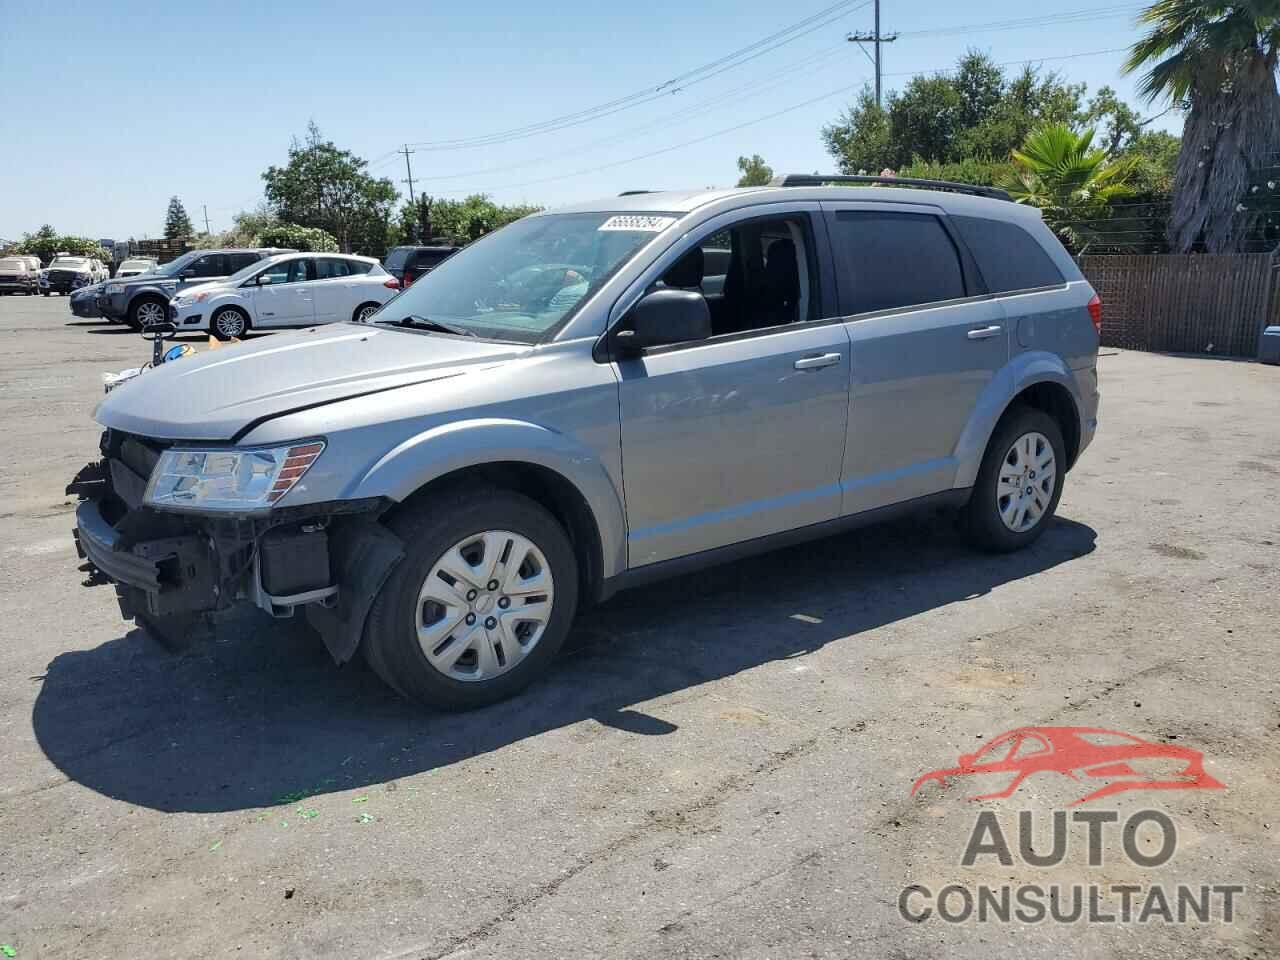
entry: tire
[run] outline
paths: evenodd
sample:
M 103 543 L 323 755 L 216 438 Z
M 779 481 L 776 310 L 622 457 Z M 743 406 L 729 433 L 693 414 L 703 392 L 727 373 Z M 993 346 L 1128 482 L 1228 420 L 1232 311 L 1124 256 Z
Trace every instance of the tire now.
M 366 622 L 362 645 L 366 661 L 382 680 L 406 698 L 437 710 L 466 710 L 492 704 L 516 694 L 547 669 L 565 640 L 577 609 L 578 565 L 569 536 L 549 512 L 525 496 L 498 488 L 458 489 L 405 509 L 388 523 L 406 544 L 406 555 L 382 587 Z M 523 556 L 521 566 L 498 573 L 499 589 L 490 591 L 485 577 L 494 557 L 516 550 Z M 471 585 L 460 576 L 451 584 L 436 572 L 439 563 L 477 581 Z M 537 609 L 541 626 L 519 619 L 520 611 Z M 550 611 L 536 601 L 539 595 L 549 598 Z M 428 594 L 445 597 L 448 607 L 431 599 Z M 517 644 L 518 655 L 512 657 L 510 644 Z M 523 606 L 516 590 L 526 593 Z M 486 661 L 493 674 L 485 679 Z M 427 635 L 420 643 L 419 629 Z
M 368 302 L 359 305 L 353 312 L 352 318 L 354 322 L 361 322 L 374 312 L 381 308 L 381 304 L 374 302 Z
M 42 291 L 42 296 L 47 297 L 51 296 L 50 292 L 46 291 Z
M 210 319 L 210 332 L 218 339 L 222 341 L 228 341 L 232 339 L 242 337 L 249 328 L 250 324 L 248 315 L 238 307 L 225 307 L 217 311 Z
M 127 323 L 134 331 L 141 331 L 147 323 L 167 320 L 168 310 L 168 303 L 158 297 L 146 296 L 136 300 L 129 306 L 127 316 Z M 159 313 L 154 312 L 158 309 Z
M 977 547 L 993 552 L 1010 552 L 1028 546 L 1041 536 L 1050 523 L 1060 499 L 1065 475 L 1066 457 L 1061 430 L 1055 420 L 1044 411 L 1018 405 L 1006 412 L 990 439 L 969 501 L 964 510 L 963 519 L 967 534 Z M 1053 471 L 1052 477 L 1045 476 L 1048 469 Z M 1016 486 L 1011 482 L 1017 476 Z

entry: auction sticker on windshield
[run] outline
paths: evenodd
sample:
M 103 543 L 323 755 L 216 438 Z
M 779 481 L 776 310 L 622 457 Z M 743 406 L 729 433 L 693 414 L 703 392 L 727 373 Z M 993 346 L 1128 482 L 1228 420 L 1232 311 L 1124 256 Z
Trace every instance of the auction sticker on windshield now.
M 676 218 L 669 216 L 635 215 L 617 215 L 610 218 L 597 228 L 599 232 L 614 231 L 647 232 L 660 232 L 676 222 Z

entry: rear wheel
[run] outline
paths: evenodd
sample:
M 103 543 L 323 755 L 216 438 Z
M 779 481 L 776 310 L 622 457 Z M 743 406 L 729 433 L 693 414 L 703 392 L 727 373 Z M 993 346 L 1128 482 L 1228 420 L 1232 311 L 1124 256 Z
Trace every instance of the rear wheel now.
M 167 321 L 168 304 L 159 297 L 145 297 L 135 301 L 130 307 L 127 318 L 128 325 L 136 331 L 140 331 L 145 327 Z
M 383 587 L 368 617 L 363 642 L 366 661 L 385 682 L 409 699 L 440 709 L 469 709 L 497 702 L 520 691 L 546 669 L 564 643 L 577 607 L 578 567 L 570 540 L 558 521 L 536 502 L 510 491 L 490 489 L 470 492 L 460 490 L 408 509 L 389 523 L 406 544 L 406 555 Z
M 216 338 L 225 341 L 243 336 L 249 326 L 249 319 L 247 314 L 238 307 L 225 307 L 216 312 L 211 319 L 210 328 Z
M 998 552 L 1008 552 L 1029 545 L 1043 533 L 1055 512 L 1061 495 L 1066 463 L 1065 450 L 1060 427 L 1050 415 L 1038 409 L 1018 406 L 1007 412 L 991 437 L 965 513 L 965 525 L 970 536 L 979 547 Z
M 381 305 L 374 302 L 360 304 L 353 313 L 353 320 L 357 322 L 364 322 L 380 309 Z

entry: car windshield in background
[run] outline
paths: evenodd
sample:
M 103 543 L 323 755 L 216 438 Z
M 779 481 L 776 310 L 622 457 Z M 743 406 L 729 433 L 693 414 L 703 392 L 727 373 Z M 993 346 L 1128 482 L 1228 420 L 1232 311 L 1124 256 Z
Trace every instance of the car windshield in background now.
M 51 263 L 50 268 L 77 269 L 87 268 L 88 264 L 88 260 L 84 258 L 57 258 Z
M 266 258 L 252 262 L 224 279 L 217 282 L 231 285 L 245 281 L 266 267 L 276 262 L 279 258 Z
M 16 259 L 0 259 L 0 270 L 25 270 L 27 266 L 26 262 Z
M 539 215 L 520 220 L 488 236 L 446 260 L 385 306 L 376 316 L 375 323 L 441 324 L 484 338 L 536 344 L 552 334 L 572 312 L 659 231 L 674 221 L 671 215 L 588 213 Z

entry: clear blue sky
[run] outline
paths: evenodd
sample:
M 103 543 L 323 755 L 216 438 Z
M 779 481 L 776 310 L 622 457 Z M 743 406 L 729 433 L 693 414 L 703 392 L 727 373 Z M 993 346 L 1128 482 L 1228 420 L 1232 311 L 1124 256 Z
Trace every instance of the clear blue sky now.
M 199 227 L 205 203 L 213 230 L 226 229 L 233 214 L 261 201 L 261 171 L 284 158 L 290 139 L 314 119 L 326 137 L 366 158 L 403 191 L 404 159 L 391 153 L 404 142 L 456 140 L 509 130 L 645 91 L 830 7 L 834 0 L 781 4 L 761 0 L 651 0 L 623 5 L 599 0 L 396 4 L 300 0 L 156 3 L 0 0 L 0 85 L 7 108 L 0 117 L 0 238 L 14 239 L 48 221 L 61 232 L 112 238 L 161 234 L 168 197 L 177 194 Z M 436 194 L 490 193 L 500 202 L 562 203 L 631 189 L 733 184 L 739 154 L 760 153 L 779 173 L 833 169 L 818 134 L 872 74 L 867 58 L 843 36 L 873 24 L 869 4 L 718 76 L 581 125 L 497 145 L 443 150 L 420 146 L 411 158 L 420 189 Z M 1136 3 L 1064 2 L 883 0 L 882 29 L 905 34 L 886 49 L 886 87 L 901 86 L 910 72 L 948 68 L 969 46 L 990 52 L 1000 63 L 1125 47 L 1136 37 Z M 1109 84 L 1134 103 L 1133 80 L 1120 74 L 1121 52 L 1044 62 L 1092 89 Z M 1076 22 L 980 30 L 980 24 L 1084 11 Z M 631 163 L 622 162 L 774 114 L 773 118 Z M 1158 126 L 1177 130 L 1181 119 L 1171 113 Z M 853 88 L 791 110 L 796 105 L 846 87 Z

